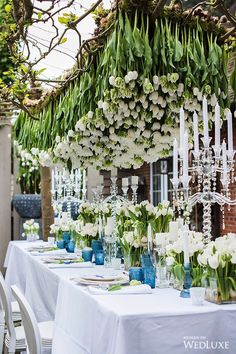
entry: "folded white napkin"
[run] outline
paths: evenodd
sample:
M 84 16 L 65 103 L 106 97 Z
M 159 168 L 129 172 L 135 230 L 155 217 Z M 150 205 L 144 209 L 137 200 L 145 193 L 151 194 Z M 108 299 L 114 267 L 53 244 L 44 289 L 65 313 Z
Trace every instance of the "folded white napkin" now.
M 82 262 L 80 263 L 75 263 L 63 264 L 65 263 L 61 264 L 47 264 L 48 268 L 52 269 L 65 268 L 90 268 L 94 267 L 93 263 L 89 262 Z
M 126 286 L 123 287 L 119 290 L 110 291 L 100 288 L 98 288 L 91 286 L 88 287 L 89 292 L 94 295 L 124 295 L 143 294 L 151 294 L 152 292 L 152 290 L 150 286 L 146 284 L 140 284 L 142 285 Z
M 64 249 L 57 249 L 59 250 L 45 251 L 42 250 L 42 252 L 38 251 L 34 251 L 30 252 L 31 255 L 36 256 L 45 256 L 52 255 L 50 256 L 64 255 L 68 255 L 67 251 Z

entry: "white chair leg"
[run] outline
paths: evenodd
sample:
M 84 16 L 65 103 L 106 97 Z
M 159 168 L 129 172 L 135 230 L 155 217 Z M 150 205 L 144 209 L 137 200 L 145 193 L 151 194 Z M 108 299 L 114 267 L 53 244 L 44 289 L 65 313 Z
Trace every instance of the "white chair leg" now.
M 15 354 L 16 350 L 16 344 L 14 339 L 12 338 L 11 338 L 9 343 L 8 352 L 6 353 L 11 354 Z
M 3 349 L 4 336 L 5 322 L 0 322 L 0 353 L 2 353 Z

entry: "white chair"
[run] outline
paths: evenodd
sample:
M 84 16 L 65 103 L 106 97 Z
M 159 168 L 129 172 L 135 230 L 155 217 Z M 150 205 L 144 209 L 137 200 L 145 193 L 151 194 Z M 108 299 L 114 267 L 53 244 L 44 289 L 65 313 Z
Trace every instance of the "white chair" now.
M 12 311 L 10 299 L 10 294 L 2 274 L 0 274 L 0 296 L 1 302 L 5 317 L 5 321 L 7 332 L 5 338 L 5 345 L 8 354 L 14 354 L 15 352 L 26 351 L 26 343 L 24 327 L 22 325 L 18 327 L 14 327 L 12 315 Z M 42 338 L 42 344 L 43 348 L 47 349 L 51 349 L 52 345 L 53 324 L 52 320 L 48 322 L 42 322 L 38 324 L 41 338 Z
M 19 304 L 22 316 L 22 320 L 25 332 L 26 339 L 27 345 L 27 353 L 32 354 L 40 354 L 42 353 L 42 349 L 40 333 L 38 325 L 34 314 L 31 308 L 26 300 L 20 291 L 16 286 L 12 286 L 12 291 L 15 297 Z
M 18 327 L 14 330 L 16 330 L 16 336 L 17 340 L 22 340 L 23 336 L 26 338 L 27 346 L 27 353 L 32 354 L 41 354 L 43 349 L 52 349 L 53 325 L 53 321 L 43 322 L 38 323 L 32 310 L 30 306 L 25 298 L 21 292 L 16 286 L 12 286 L 11 288 L 14 296 L 18 302 L 20 307 L 21 315 L 22 317 L 23 327 Z
M 5 330 L 5 323 L 8 336 L 12 339 L 11 340 L 8 347 L 9 351 L 7 352 L 11 353 L 15 353 L 16 341 L 15 330 L 13 322 L 12 308 L 12 304 L 10 300 L 10 295 L 9 290 L 6 285 L 5 281 L 1 272 L 0 273 L 0 313 L 1 329 L 0 327 L 1 332 L 0 336 L 1 340 L 0 345 L 0 349 L 2 350 L 4 336 Z M 17 316 L 19 319 L 21 318 L 19 312 Z M 19 348 L 25 348 L 25 344 L 24 346 Z M 14 306 L 16 310 L 16 305 L 14 305 Z M 19 305 L 18 308 L 19 310 Z

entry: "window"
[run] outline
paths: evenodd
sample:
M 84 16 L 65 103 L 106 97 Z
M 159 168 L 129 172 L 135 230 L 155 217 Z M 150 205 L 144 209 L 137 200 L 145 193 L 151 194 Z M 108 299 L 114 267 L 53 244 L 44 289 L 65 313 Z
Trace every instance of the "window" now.
M 173 171 L 172 173 L 173 165 L 173 159 L 171 158 L 166 158 L 168 159 L 163 159 L 159 160 L 151 165 L 151 199 L 154 205 L 156 205 L 160 202 L 164 201 L 165 200 L 171 200 L 172 198 L 172 184 L 170 180 L 172 177 Z

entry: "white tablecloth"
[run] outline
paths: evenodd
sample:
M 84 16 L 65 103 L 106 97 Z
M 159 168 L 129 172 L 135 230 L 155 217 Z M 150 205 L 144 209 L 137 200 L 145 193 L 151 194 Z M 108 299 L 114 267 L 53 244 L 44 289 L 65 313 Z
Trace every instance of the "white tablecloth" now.
M 55 329 L 53 344 L 53 354 L 147 354 L 220 353 L 235 354 L 236 348 L 235 324 L 236 320 L 236 305 L 225 305 L 220 306 L 205 302 L 203 306 L 193 306 L 190 299 L 183 299 L 179 297 L 179 292 L 171 289 L 155 289 L 152 294 L 142 295 L 92 295 L 83 287 L 77 285 L 69 279 L 85 273 L 96 274 L 101 271 L 107 274 L 111 271 L 103 268 L 85 269 L 64 269 L 51 270 L 37 257 L 33 257 L 24 251 L 25 246 L 19 242 L 11 244 L 6 260 L 8 265 L 7 278 L 9 285 L 13 283 L 13 279 L 24 291 L 39 319 L 46 317 L 53 318 L 56 304 Z M 210 349 L 215 346 L 219 349 Z

